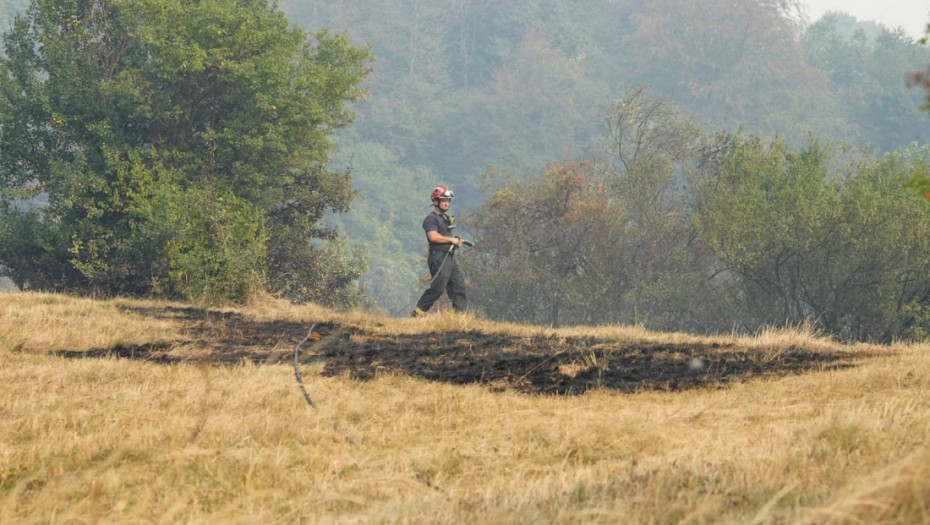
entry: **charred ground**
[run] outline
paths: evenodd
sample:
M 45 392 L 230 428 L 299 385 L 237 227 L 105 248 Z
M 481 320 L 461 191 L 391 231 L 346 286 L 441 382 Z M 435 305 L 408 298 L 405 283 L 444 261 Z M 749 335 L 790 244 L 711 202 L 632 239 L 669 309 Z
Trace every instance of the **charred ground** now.
M 331 323 L 318 323 L 302 353 L 302 363 L 322 363 L 324 376 L 345 374 L 362 382 L 383 374 L 404 374 L 429 380 L 457 384 L 482 384 L 494 390 L 509 390 L 532 394 L 576 395 L 597 388 L 624 392 L 724 387 L 728 384 L 760 377 L 772 377 L 852 367 L 860 360 L 875 355 L 860 351 L 813 351 L 795 346 L 771 351 L 744 348 L 734 344 L 660 344 L 649 342 L 623 342 L 597 337 L 517 336 L 472 331 L 461 331 L 402 334 L 372 331 Z M 56 353 L 68 358 L 119 357 L 163 363 L 198 362 L 224 367 L 245 361 L 263 364 L 283 363 L 292 358 L 294 346 L 307 335 L 310 323 L 283 321 L 256 321 L 237 313 L 197 308 L 120 306 L 124 311 L 158 319 L 168 319 L 180 324 L 184 340 L 179 342 L 91 349 L 86 351 L 62 350 Z

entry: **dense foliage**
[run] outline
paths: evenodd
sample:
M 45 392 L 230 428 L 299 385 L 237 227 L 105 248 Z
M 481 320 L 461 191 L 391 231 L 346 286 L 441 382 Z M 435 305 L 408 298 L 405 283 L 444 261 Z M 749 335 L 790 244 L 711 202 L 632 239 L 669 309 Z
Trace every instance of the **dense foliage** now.
M 768 324 L 812 322 L 831 333 L 850 340 L 889 340 L 902 337 L 922 338 L 928 334 L 930 286 L 930 209 L 919 195 L 901 185 L 912 172 L 930 169 L 930 150 L 917 147 L 879 156 L 862 150 L 848 155 L 837 170 L 830 167 L 840 161 L 829 146 L 814 141 L 804 148 L 791 149 L 783 139 L 768 140 L 731 134 L 707 134 L 677 116 L 667 105 L 640 90 L 619 102 L 610 115 L 604 155 L 595 163 L 550 165 L 540 176 L 508 182 L 472 214 L 484 248 L 471 275 L 476 294 L 490 316 L 539 323 L 643 323 L 655 328 L 704 331 L 756 328 Z
M 701 308 L 695 301 L 709 301 L 718 294 L 714 284 L 704 276 L 713 273 L 711 253 L 699 243 L 690 216 L 690 195 L 682 189 L 681 170 L 703 169 L 696 160 L 711 161 L 717 146 L 713 137 L 704 137 L 694 125 L 675 114 L 667 103 L 650 97 L 640 88 L 616 104 L 605 119 L 608 131 L 601 142 L 602 153 L 595 162 L 550 165 L 541 176 L 511 181 L 471 214 L 482 250 L 471 273 L 476 294 L 491 316 L 558 325 L 565 323 L 647 323 L 651 326 L 706 331 L 720 328 L 716 312 Z
M 798 323 L 810 318 L 827 331 L 852 340 L 889 340 L 895 337 L 923 336 L 926 328 L 922 313 L 930 297 L 930 209 L 920 196 L 905 189 L 902 183 L 912 171 L 930 169 L 930 153 L 926 149 L 857 158 L 831 177 L 828 169 L 830 150 L 816 143 L 792 153 L 782 141 L 745 140 L 734 137 L 733 152 L 726 157 L 712 183 L 703 187 L 696 216 L 702 234 L 726 269 L 732 271 L 746 300 L 746 311 L 765 321 Z
M 257 282 L 297 300 L 359 301 L 359 283 L 388 311 L 407 314 L 424 279 L 422 218 L 429 210 L 428 191 L 439 182 L 453 186 L 459 234 L 479 239 L 479 248 L 461 254 L 477 307 L 492 317 L 551 324 L 622 322 L 676 330 L 717 331 L 809 320 L 849 340 L 923 336 L 930 327 L 926 273 L 924 178 L 930 127 L 919 107 L 923 92 L 906 88 L 904 73 L 930 64 L 930 50 L 899 32 L 837 13 L 805 25 L 799 2 L 788 0 L 709 1 L 551 0 L 536 2 L 482 0 L 280 1 L 281 8 L 298 26 L 319 34 L 313 45 L 263 2 L 200 1 L 189 7 L 167 0 L 77 2 L 40 0 L 30 17 L 7 36 L 1 160 L 6 194 L 0 205 L 0 273 L 14 270 L 20 281 L 50 287 L 88 286 L 117 292 L 241 296 Z M 367 57 L 348 43 L 370 44 L 375 61 L 365 100 L 357 100 Z M 349 122 L 348 101 L 359 114 L 356 127 L 337 132 L 340 151 L 332 152 L 328 137 Z M 23 201 L 39 193 L 49 206 L 30 210 Z M 900 190 L 906 178 L 921 192 Z M 348 36 L 329 37 L 327 26 Z
M 549 0 L 538 2 L 471 0 L 403 1 L 322 0 L 310 2 L 282 0 L 281 7 L 298 23 L 311 30 L 327 27 L 346 31 L 354 41 L 370 43 L 377 60 L 368 86 L 372 97 L 357 106 L 360 116 L 353 131 L 340 137 L 343 154 L 337 165 L 354 168 L 354 181 L 370 200 L 338 222 L 352 238 L 363 239 L 372 258 L 366 281 L 376 288 L 380 305 L 399 314 L 415 299 L 416 273 L 425 274 L 421 253 L 425 244 L 418 225 L 429 208 L 425 196 L 433 185 L 444 182 L 456 190 L 455 210 L 469 210 L 486 198 L 479 176 L 491 166 L 520 176 L 540 172 L 551 162 L 588 160 L 604 131 L 602 115 L 633 86 L 648 85 L 685 115 L 716 129 L 783 136 L 791 147 L 804 147 L 811 133 L 829 142 L 841 141 L 885 151 L 930 139 L 930 127 L 918 108 L 921 93 L 905 89 L 904 73 L 930 62 L 930 51 L 902 34 L 843 15 L 831 15 L 807 27 L 801 21 L 799 2 L 774 0 L 713 1 Z M 469 225 L 465 221 L 459 226 L 467 236 Z
M 366 73 L 367 51 L 351 46 L 345 37 L 319 33 L 313 43 L 265 0 L 178 2 L 170 0 L 38 0 L 4 37 L 6 58 L 0 64 L 0 225 L 0 264 L 11 269 L 14 280 L 27 287 L 189 297 L 244 298 L 252 288 L 265 285 L 293 299 L 330 302 L 351 297 L 340 291 L 350 288 L 363 267 L 359 258 L 348 255 L 341 243 L 311 244 L 310 239 L 335 240 L 336 232 L 320 224 L 324 211 L 347 211 L 353 192 L 348 174 L 327 169 L 331 133 L 353 119 L 344 104 L 360 96 L 358 85 Z M 49 205 L 26 211 L 15 202 L 42 193 Z
M 908 90 L 905 73 L 929 61 L 928 49 L 902 33 L 868 24 L 858 24 L 850 16 L 833 13 L 826 16 L 807 29 L 804 36 L 808 59 L 813 66 L 829 75 L 833 98 L 844 113 L 844 135 L 822 134 L 835 139 L 842 138 L 855 143 L 868 145 L 878 150 L 887 151 L 916 142 L 924 144 L 930 141 L 930 127 L 925 117 L 920 114 L 921 93 L 916 90 Z

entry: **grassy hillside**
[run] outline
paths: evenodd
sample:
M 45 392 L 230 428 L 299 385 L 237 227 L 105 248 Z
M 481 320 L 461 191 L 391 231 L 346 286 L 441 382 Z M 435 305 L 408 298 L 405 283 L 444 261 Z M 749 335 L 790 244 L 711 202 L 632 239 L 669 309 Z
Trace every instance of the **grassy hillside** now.
M 247 523 L 270 522 L 539 523 L 930 523 L 930 455 L 930 355 L 926 346 L 843 346 L 801 331 L 770 332 L 755 338 L 696 337 L 620 327 L 555 330 L 489 323 L 468 316 L 440 315 L 425 319 L 395 320 L 263 301 L 242 309 L 207 309 L 184 305 L 124 300 L 104 301 L 25 293 L 0 297 L 0 523 Z M 316 325 L 301 370 L 320 409 L 307 407 L 294 381 L 293 345 Z

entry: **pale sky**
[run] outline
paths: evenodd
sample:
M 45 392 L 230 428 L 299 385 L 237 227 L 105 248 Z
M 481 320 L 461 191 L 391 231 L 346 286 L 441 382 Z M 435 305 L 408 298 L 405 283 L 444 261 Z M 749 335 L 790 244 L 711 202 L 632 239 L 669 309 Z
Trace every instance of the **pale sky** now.
M 807 5 L 811 23 L 817 20 L 828 11 L 841 11 L 854 16 L 860 20 L 870 20 L 878 22 L 891 28 L 902 27 L 908 35 L 917 38 L 923 37 L 927 23 L 930 22 L 930 0 L 803 0 Z

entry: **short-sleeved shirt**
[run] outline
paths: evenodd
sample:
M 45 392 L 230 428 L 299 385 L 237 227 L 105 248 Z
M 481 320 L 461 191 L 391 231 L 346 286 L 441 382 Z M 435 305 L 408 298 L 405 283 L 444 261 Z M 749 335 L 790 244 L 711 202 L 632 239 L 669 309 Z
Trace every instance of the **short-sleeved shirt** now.
M 440 213 L 433 211 L 425 218 L 422 224 L 424 230 L 427 234 L 431 231 L 437 231 L 441 236 L 452 237 L 452 230 L 454 227 L 452 223 L 452 219 L 444 213 Z M 450 250 L 453 244 L 449 243 L 444 243 L 438 244 L 430 242 L 429 244 L 430 256 L 435 252 L 443 253 Z

